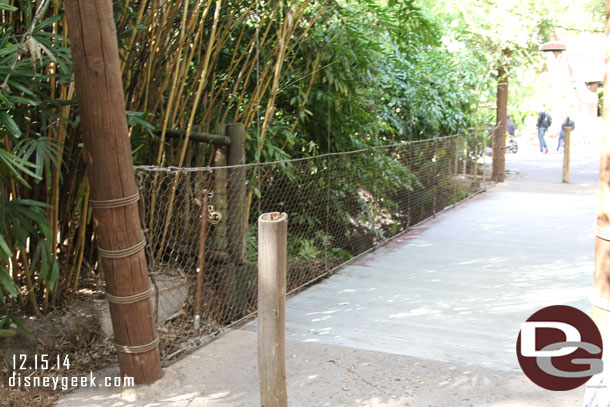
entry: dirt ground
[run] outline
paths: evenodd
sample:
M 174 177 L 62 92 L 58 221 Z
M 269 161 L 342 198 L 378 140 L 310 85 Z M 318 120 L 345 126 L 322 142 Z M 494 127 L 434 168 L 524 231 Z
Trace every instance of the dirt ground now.
M 79 376 L 116 362 L 115 352 L 110 340 L 103 335 L 93 312 L 92 306 L 81 302 L 76 304 L 69 309 L 57 310 L 50 313 L 41 318 L 21 318 L 21 322 L 28 333 L 18 329 L 15 336 L 3 339 L 0 346 L 0 404 L 13 407 L 28 406 L 51 406 L 62 392 L 33 387 L 10 387 L 9 380 L 14 373 L 20 373 L 20 360 L 32 361 L 34 357 L 43 355 L 50 360 L 69 360 L 69 368 L 63 366 L 59 369 L 54 367 L 44 371 L 40 369 L 27 369 L 27 376 Z

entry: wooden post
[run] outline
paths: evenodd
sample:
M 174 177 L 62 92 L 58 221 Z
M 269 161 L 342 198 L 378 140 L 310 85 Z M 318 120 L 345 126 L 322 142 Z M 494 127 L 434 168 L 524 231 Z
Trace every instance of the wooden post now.
M 245 140 L 246 134 L 244 125 L 240 123 L 231 123 L 226 125 L 225 134 L 231 141 L 227 151 L 227 164 L 237 168 L 231 168 L 227 171 L 228 181 L 227 187 L 228 197 L 227 232 L 228 250 L 232 263 L 227 273 L 227 283 L 231 284 L 226 293 L 232 297 L 228 298 L 237 317 L 241 317 L 251 301 L 255 299 L 251 293 L 250 284 L 254 282 L 255 276 L 255 269 L 250 269 L 252 273 L 248 274 L 249 269 L 245 266 L 246 250 L 246 229 L 247 225 L 246 218 L 246 170 L 243 166 L 245 162 Z
M 433 217 L 435 217 L 437 210 L 437 199 L 439 191 L 439 174 L 438 151 L 438 141 L 436 137 L 434 139 L 434 153 L 433 157 L 434 167 L 434 185 L 433 208 Z
M 139 218 L 137 200 L 139 196 L 135 180 L 126 116 L 115 27 L 111 0 L 66 0 L 64 4 L 69 33 L 81 122 L 80 127 L 85 145 L 92 200 L 89 205 L 95 209 L 95 222 L 99 253 L 104 274 L 121 375 L 133 377 L 136 383 L 152 383 L 161 376 L 160 357 L 144 248 L 145 242 Z
M 207 232 L 208 202 L 208 189 L 202 189 L 200 217 L 198 249 L 197 253 L 198 257 L 196 276 L 196 281 L 193 312 L 194 314 L 193 328 L 197 330 L 200 326 L 200 321 L 203 308 L 203 276 L 205 268 L 205 257 Z
M 510 57 L 510 50 L 506 49 L 502 51 L 505 62 L 501 62 L 497 71 L 497 81 L 496 118 L 496 127 L 493 134 L 492 153 L 492 180 L 495 182 L 504 182 L 505 178 L 505 165 L 506 143 L 507 121 L 508 93 L 508 80 L 509 70 L 508 61 Z
M 260 398 L 262 407 L 287 407 L 287 400 L 285 358 L 285 317 L 286 283 L 287 229 L 287 214 L 274 212 L 261 215 L 258 221 L 258 275 L 258 361 L 260 385 Z
M 229 170 L 225 168 L 214 169 L 213 199 L 212 199 L 215 210 L 223 215 L 224 219 L 216 226 L 214 233 L 215 242 L 214 249 L 226 254 L 228 251 L 227 224 L 228 216 L 228 188 L 227 186 L 229 174 Z M 227 147 L 217 147 L 215 151 L 214 162 L 214 166 L 219 167 L 223 167 L 227 165 Z M 216 126 L 217 134 L 225 136 L 225 124 L 220 124 Z
M 473 181 L 476 182 L 478 178 L 478 144 L 476 144 L 475 147 L 475 152 L 473 164 Z
M 455 139 L 455 147 L 454 145 L 455 151 L 454 166 L 453 177 L 454 193 L 454 197 L 458 196 L 457 195 L 458 187 L 459 164 L 459 147 L 462 136 L 460 136 Z
M 492 147 L 493 151 L 492 164 L 492 180 L 495 182 L 504 182 L 505 178 L 505 165 L 506 143 L 507 119 L 508 91 L 508 74 L 506 65 L 501 65 L 498 69 L 498 74 L 496 110 L 496 129 L 493 136 L 494 141 Z M 508 56 L 509 52 L 505 50 L 503 55 Z
M 468 142 L 467 138 L 464 138 L 464 151 L 463 170 L 463 175 L 465 179 L 466 177 L 467 172 L 468 152 Z
M 246 247 L 245 241 L 246 223 L 245 217 L 246 209 L 246 169 L 243 167 L 231 169 L 228 174 L 229 178 L 228 191 L 228 206 L 230 210 L 227 227 L 231 254 L 236 260 L 236 264 L 240 265 L 245 262 Z M 228 148 L 227 161 L 228 166 L 245 164 L 245 126 L 241 123 L 232 123 L 226 125 L 226 136 L 230 137 L 231 143 Z
M 486 155 L 487 141 L 487 135 L 485 135 L 484 138 L 483 147 L 482 145 L 483 151 L 483 169 L 482 182 L 484 186 L 486 179 L 486 161 L 487 153 Z
M 572 128 L 567 126 L 564 131 L 564 147 L 563 166 L 563 170 L 562 183 L 569 183 L 570 173 L 570 139 Z
M 455 145 L 455 151 L 454 170 L 454 177 L 457 177 L 459 174 L 459 153 L 460 145 L 459 145 L 462 138 L 467 136 L 460 136 L 456 138 Z

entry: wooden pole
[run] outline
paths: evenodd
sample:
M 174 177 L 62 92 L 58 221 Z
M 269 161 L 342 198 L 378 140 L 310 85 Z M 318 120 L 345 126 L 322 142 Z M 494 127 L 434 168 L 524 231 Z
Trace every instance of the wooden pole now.
M 494 135 L 492 166 L 492 180 L 495 182 L 504 182 L 505 178 L 505 165 L 507 118 L 508 92 L 508 74 L 505 66 L 502 64 L 498 71 L 497 100 L 496 123 L 496 128 Z M 507 54 L 506 50 L 503 54 Z
M 563 166 L 563 170 L 562 183 L 569 183 L 570 173 L 570 139 L 572 128 L 567 126 L 564 131 L 564 147 Z
M 144 252 L 144 239 L 139 218 L 137 200 L 139 196 L 135 180 L 125 109 L 123 89 L 121 78 L 116 34 L 111 0 L 65 0 L 65 13 L 69 29 L 76 87 L 81 120 L 80 125 L 85 147 L 92 199 L 89 204 L 95 211 L 95 222 L 99 253 L 104 273 L 121 375 L 133 377 L 136 383 L 152 383 L 161 376 L 160 357 L 146 259 Z
M 475 144 L 475 152 L 473 164 L 473 181 L 476 182 L 478 178 L 478 144 Z
M 227 220 L 228 216 L 228 178 L 230 173 L 228 169 L 224 168 L 214 169 L 213 198 L 214 209 L 226 217 L 215 227 L 214 236 L 214 248 L 221 252 L 228 253 Z M 227 147 L 220 147 L 215 150 L 214 162 L 214 166 L 219 167 L 223 167 L 227 166 Z M 225 126 L 223 123 L 216 126 L 216 133 L 225 136 Z
M 285 326 L 286 276 L 287 237 L 287 214 L 274 212 L 261 215 L 258 221 L 258 268 L 258 361 L 260 384 L 260 398 L 262 407 L 287 407 L 286 375 L 285 368 Z
M 438 142 L 437 138 L 434 138 L 434 152 L 433 156 L 434 168 L 434 185 L 433 208 L 433 217 L 435 217 L 437 210 L 437 199 L 439 191 L 439 171 L 438 148 Z M 373 222 L 373 229 L 374 227 L 374 220 Z
M 466 178 L 467 172 L 468 152 L 468 142 L 467 138 L 464 138 L 464 151 L 463 170 L 463 174 L 464 178 Z
M 202 193 L 200 219 L 198 249 L 198 260 L 196 274 L 196 282 L 193 311 L 194 315 L 193 328 L 197 330 L 200 326 L 200 322 L 203 308 L 203 276 L 205 268 L 205 256 L 206 246 L 208 207 L 208 190 L 203 188 Z
M 238 265 L 245 263 L 246 245 L 245 239 L 246 223 L 245 215 L 246 211 L 246 169 L 243 167 L 229 170 L 228 198 L 229 200 L 228 205 L 231 212 L 228 217 L 228 226 L 229 243 L 232 249 L 231 251 Z M 245 140 L 246 134 L 244 125 L 241 123 L 232 123 L 226 125 L 225 131 L 231 142 L 228 148 L 227 163 L 230 166 L 237 166 L 245 164 Z
M 237 167 L 227 170 L 228 182 L 227 186 L 228 198 L 227 206 L 229 211 L 227 219 L 227 231 L 228 249 L 232 262 L 228 271 L 227 291 L 235 316 L 241 316 L 246 309 L 249 302 L 255 298 L 248 295 L 250 283 L 254 281 L 254 271 L 250 276 L 246 274 L 248 270 L 245 266 L 246 248 L 246 168 L 242 166 L 245 162 L 245 142 L 246 134 L 244 125 L 240 123 L 230 123 L 225 126 L 225 134 L 231 141 L 227 151 L 227 165 Z
M 189 137 L 189 141 L 205 143 L 217 145 L 229 145 L 231 141 L 229 138 L 221 134 L 213 134 L 197 132 L 192 132 Z M 171 138 L 181 140 L 183 140 L 186 134 L 186 130 L 172 129 L 167 129 L 165 134 L 166 138 Z M 158 128 L 155 132 L 155 136 L 160 137 L 162 130 Z

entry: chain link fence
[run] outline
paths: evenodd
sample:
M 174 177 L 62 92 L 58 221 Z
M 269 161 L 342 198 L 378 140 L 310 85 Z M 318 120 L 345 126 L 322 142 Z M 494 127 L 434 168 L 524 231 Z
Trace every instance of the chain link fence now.
M 485 176 L 479 170 L 486 165 L 476 165 L 476 157 L 463 136 L 447 137 L 272 163 L 194 168 L 136 167 L 141 193 L 141 215 L 148 241 L 148 255 L 153 283 L 157 293 L 155 303 L 161 342 L 162 358 L 167 362 L 182 352 L 196 347 L 208 341 L 221 330 L 256 312 L 257 290 L 257 218 L 265 212 L 285 212 L 289 215 L 287 290 L 293 292 L 330 274 L 345 263 L 474 193 L 481 191 Z M 193 328 L 194 295 L 198 265 L 201 266 L 203 306 L 200 328 Z M 203 205 L 207 195 L 208 206 Z

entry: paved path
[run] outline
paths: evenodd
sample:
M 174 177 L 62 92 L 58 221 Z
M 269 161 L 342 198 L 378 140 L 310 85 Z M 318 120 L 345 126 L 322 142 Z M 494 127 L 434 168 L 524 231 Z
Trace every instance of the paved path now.
M 345 346 L 444 361 L 468 363 L 510 371 L 519 369 L 514 349 L 520 325 L 534 311 L 546 305 L 565 304 L 588 310 L 587 297 L 591 288 L 594 254 L 592 228 L 595 218 L 598 171 L 596 162 L 585 154 L 578 152 L 575 163 L 574 185 L 561 184 L 561 155 L 526 154 L 508 156 L 508 167 L 514 175 L 507 182 L 432 220 L 344 270 L 333 278 L 313 287 L 288 302 L 287 337 L 296 340 Z
M 594 265 L 592 225 L 595 219 L 599 153 L 583 147 L 574 153 L 572 185 L 561 184 L 561 154 L 540 155 L 529 145 L 522 145 L 518 155 L 507 155 L 508 181 L 434 218 L 321 283 L 290 299 L 287 312 L 287 362 L 290 407 L 339 406 L 422 406 L 564 407 L 581 405 L 583 389 L 560 393 L 544 391 L 531 383 L 518 369 L 514 348 L 520 324 L 537 309 L 551 304 L 568 304 L 590 311 L 586 298 L 590 290 Z M 152 385 L 119 391 L 114 389 L 87 389 L 74 392 L 60 401 L 59 406 L 258 406 L 255 328 L 252 324 L 224 336 L 166 369 L 164 378 Z M 111 370 L 100 374 L 109 376 L 117 373 Z

